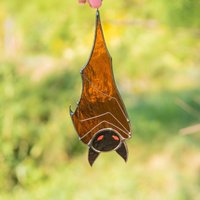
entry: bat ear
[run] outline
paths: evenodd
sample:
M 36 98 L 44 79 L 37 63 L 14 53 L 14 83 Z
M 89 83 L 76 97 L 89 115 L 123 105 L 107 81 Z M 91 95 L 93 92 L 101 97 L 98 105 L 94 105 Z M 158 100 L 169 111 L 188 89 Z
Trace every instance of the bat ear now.
M 99 153 L 95 151 L 90 147 L 89 149 L 88 156 L 88 160 L 91 166 L 92 166 L 96 159 L 99 155 Z
M 128 158 L 128 153 L 127 146 L 125 142 L 124 141 L 121 145 L 116 151 L 125 161 L 126 162 Z

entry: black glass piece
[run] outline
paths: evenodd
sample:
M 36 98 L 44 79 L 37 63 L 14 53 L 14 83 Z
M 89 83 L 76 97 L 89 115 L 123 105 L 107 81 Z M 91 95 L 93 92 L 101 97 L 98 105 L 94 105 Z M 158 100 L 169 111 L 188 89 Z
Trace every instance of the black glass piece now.
M 95 151 L 90 147 L 88 153 L 88 160 L 91 166 L 92 166 L 94 162 L 99 155 L 99 153 Z
M 95 135 L 94 139 L 92 141 L 91 146 L 98 151 L 105 152 L 113 150 L 120 144 L 120 139 L 118 135 L 113 131 L 109 129 L 108 130 L 104 130 Z
M 121 145 L 116 151 L 125 161 L 126 162 L 128 157 L 128 153 L 127 149 L 126 144 L 124 141 Z

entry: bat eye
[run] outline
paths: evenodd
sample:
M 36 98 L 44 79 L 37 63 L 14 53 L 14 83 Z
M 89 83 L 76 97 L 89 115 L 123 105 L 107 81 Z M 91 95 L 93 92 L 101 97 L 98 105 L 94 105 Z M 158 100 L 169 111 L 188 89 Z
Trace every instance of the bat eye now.
M 119 141 L 119 137 L 114 135 L 112 135 L 113 139 L 117 141 Z
M 97 138 L 97 141 L 101 141 L 104 137 L 105 136 L 101 135 Z

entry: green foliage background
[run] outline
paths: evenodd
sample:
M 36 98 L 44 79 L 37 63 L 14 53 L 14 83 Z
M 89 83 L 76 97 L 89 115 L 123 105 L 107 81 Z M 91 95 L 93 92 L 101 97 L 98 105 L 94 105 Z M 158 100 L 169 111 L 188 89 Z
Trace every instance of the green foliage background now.
M 81 78 L 79 74 L 80 69 L 87 60 L 92 46 L 95 16 L 95 11 L 87 6 L 79 6 L 76 1 L 66 0 L 37 0 L 33 1 L 17 0 L 2 0 L 0 4 L 0 131 L 0 199 L 32 199 L 37 200 L 88 199 L 143 199 L 170 199 L 181 200 L 192 199 L 196 200 L 200 199 L 200 133 L 199 128 L 194 134 L 182 135 L 180 129 L 200 123 L 200 0 L 179 0 L 175 1 L 153 0 L 128 0 L 124 1 L 104 0 L 103 6 L 100 10 L 105 37 L 110 52 L 113 58 L 113 62 L 115 77 L 129 114 L 134 132 L 133 138 L 128 142 L 129 150 L 129 160 L 126 165 L 114 152 L 101 155 L 92 169 L 87 162 L 87 147 L 80 143 L 74 129 L 68 113 L 69 104 L 75 109 L 75 102 L 79 99 L 81 91 Z

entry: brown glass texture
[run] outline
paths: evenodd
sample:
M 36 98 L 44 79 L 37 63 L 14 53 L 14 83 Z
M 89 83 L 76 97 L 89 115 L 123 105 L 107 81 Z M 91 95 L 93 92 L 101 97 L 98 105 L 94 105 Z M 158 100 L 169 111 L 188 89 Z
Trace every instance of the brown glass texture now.
M 127 113 L 124 105 L 117 88 L 115 82 L 112 69 L 112 60 L 107 49 L 102 30 L 99 13 L 97 10 L 96 23 L 96 27 L 95 38 L 93 48 L 88 62 L 85 67 L 81 70 L 82 82 L 83 85 L 81 97 L 76 109 L 74 113 L 71 110 L 71 115 L 74 126 L 80 138 L 84 143 L 88 144 L 92 137 L 98 132 L 105 129 L 110 128 L 120 135 L 122 139 L 130 138 L 131 133 L 130 129 L 130 125 Z

